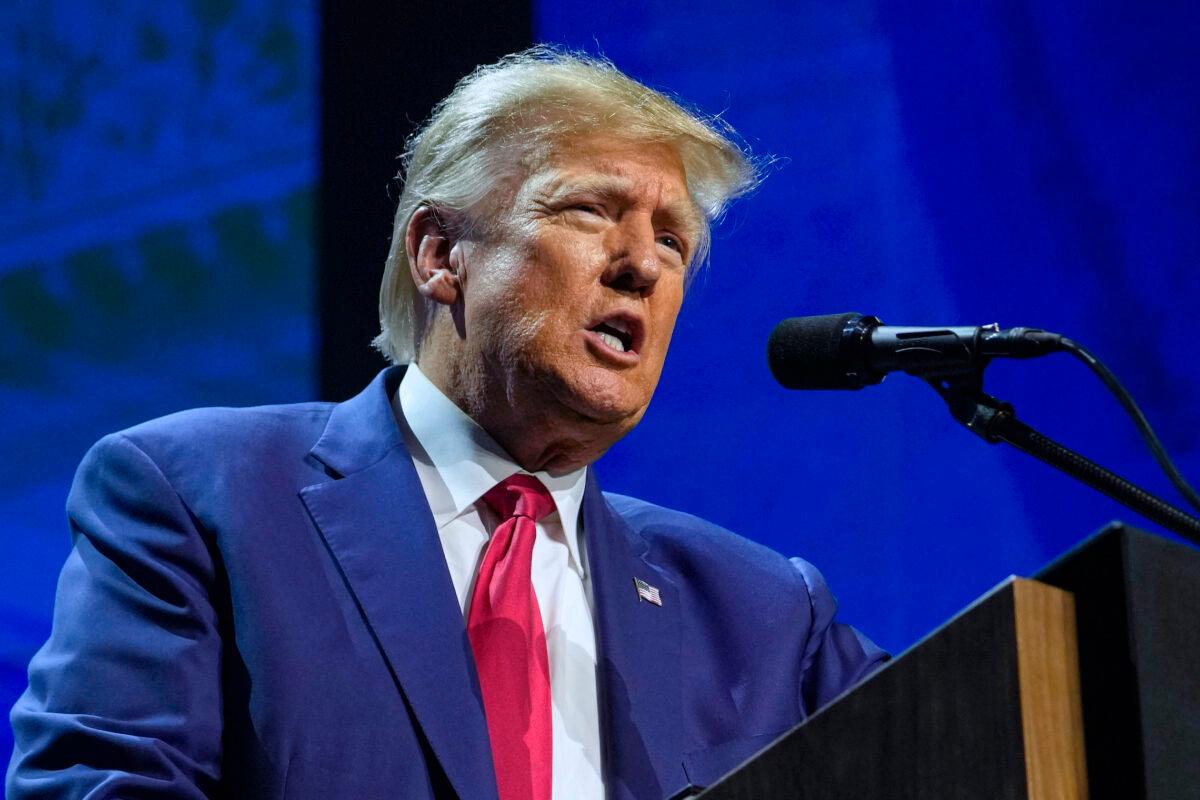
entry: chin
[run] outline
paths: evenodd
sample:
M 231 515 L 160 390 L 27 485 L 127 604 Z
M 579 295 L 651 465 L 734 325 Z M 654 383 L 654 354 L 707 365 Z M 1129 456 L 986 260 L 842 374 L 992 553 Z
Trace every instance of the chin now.
M 621 374 L 605 368 L 591 368 L 561 381 L 560 401 L 574 412 L 599 425 L 618 427 L 623 433 L 633 428 L 645 413 L 650 397 L 645 391 Z

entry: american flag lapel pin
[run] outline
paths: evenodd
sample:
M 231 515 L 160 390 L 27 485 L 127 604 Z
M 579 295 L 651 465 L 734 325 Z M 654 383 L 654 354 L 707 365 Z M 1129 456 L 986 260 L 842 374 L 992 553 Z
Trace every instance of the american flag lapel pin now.
M 644 601 L 662 607 L 662 602 L 659 590 L 655 587 L 640 579 L 635 577 L 634 582 L 639 599 L 639 602 Z

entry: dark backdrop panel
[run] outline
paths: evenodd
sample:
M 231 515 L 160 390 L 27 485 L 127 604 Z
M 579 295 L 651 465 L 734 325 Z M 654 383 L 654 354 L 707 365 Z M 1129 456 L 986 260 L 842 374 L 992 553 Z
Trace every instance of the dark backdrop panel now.
M 492 3 L 438 1 L 341 3 L 323 0 L 321 137 L 319 310 L 321 327 L 320 399 L 342 400 L 358 392 L 387 362 L 368 345 L 378 332 L 378 290 L 389 245 L 399 183 L 387 179 L 397 174 L 404 141 L 460 78 L 477 66 L 531 45 L 532 17 L 528 1 Z
M 1020 454 L 988 446 L 950 420 L 939 399 L 922 383 L 902 375 L 859 393 L 788 393 L 772 383 L 763 347 L 773 324 L 782 317 L 859 310 L 896 324 L 1005 324 L 1057 329 L 1092 348 L 1127 382 L 1187 474 L 1200 477 L 1200 427 L 1194 423 L 1199 376 L 1188 335 L 1200 289 L 1200 102 L 1200 10 L 1184 3 L 1014 2 L 899 4 L 862 0 L 841 3 L 546 1 L 537 4 L 537 38 L 604 52 L 634 77 L 673 90 L 709 112 L 722 112 L 760 152 L 781 160 L 760 191 L 733 211 L 715 238 L 712 264 L 686 301 L 660 389 L 643 424 L 598 465 L 604 486 L 699 514 L 822 568 L 851 620 L 892 650 L 909 644 L 1009 573 L 1028 573 L 1112 517 L 1132 514 Z M 995 363 L 987 376 L 992 393 L 1012 401 L 1026 421 L 1168 497 L 1175 497 L 1113 399 L 1078 362 L 1060 354 L 1035 362 Z

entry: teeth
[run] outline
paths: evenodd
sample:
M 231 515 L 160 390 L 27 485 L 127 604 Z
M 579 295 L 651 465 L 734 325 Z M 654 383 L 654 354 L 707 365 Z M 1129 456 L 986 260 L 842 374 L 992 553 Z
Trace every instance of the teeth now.
M 609 346 L 616 350 L 624 352 L 625 348 L 623 343 L 617 336 L 601 331 L 596 331 L 597 335 Z
M 617 319 L 613 319 L 606 321 L 606 325 L 622 333 L 628 334 L 629 332 L 628 328 L 625 322 L 619 318 Z

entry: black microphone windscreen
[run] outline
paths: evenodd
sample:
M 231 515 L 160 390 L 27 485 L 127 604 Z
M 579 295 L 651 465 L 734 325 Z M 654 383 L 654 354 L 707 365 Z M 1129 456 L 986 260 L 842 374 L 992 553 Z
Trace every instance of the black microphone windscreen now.
M 853 366 L 845 363 L 843 348 L 843 333 L 848 323 L 862 317 L 861 313 L 843 314 L 792 318 L 781 321 L 775 328 L 768 341 L 768 358 L 772 374 L 779 383 L 788 389 L 856 389 L 862 386 L 861 381 L 847 375 Z

